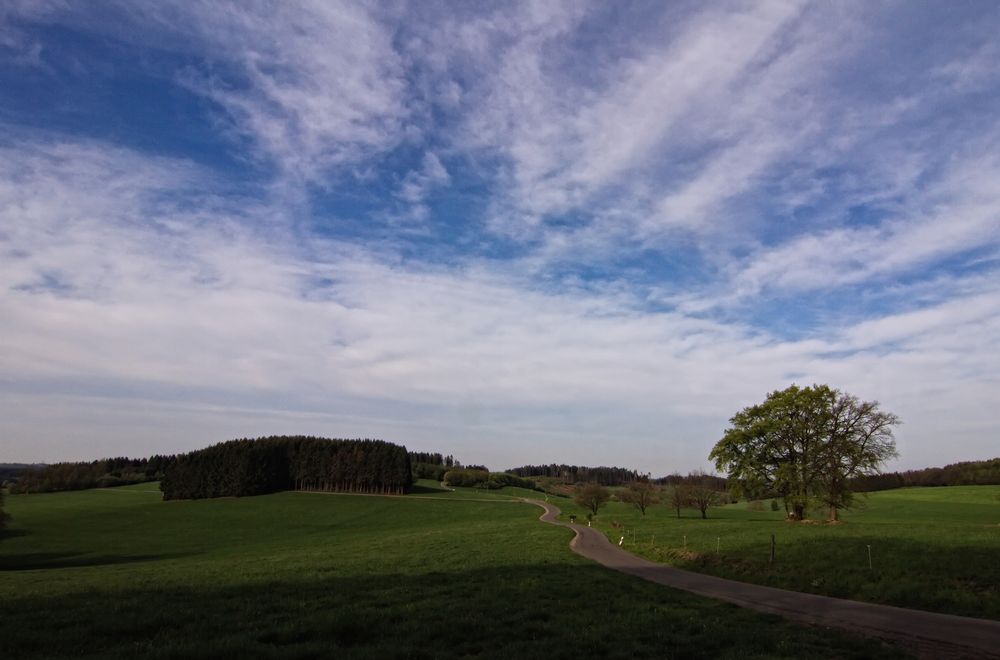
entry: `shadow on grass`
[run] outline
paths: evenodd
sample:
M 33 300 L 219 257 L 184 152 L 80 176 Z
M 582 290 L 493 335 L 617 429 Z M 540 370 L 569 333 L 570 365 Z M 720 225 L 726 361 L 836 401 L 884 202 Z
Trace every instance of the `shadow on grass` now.
M 670 590 L 588 564 L 519 566 L 415 575 L 390 574 L 300 578 L 219 586 L 219 581 L 241 580 L 240 571 L 218 576 L 214 582 L 190 579 L 190 585 L 159 588 L 123 588 L 120 584 L 103 589 L 71 590 L 62 595 L 20 595 L 0 600 L 0 618 L 6 630 L 4 644 L 14 658 L 84 657 L 427 658 L 452 657 L 497 658 L 648 658 L 899 658 L 898 651 L 875 642 L 828 631 L 789 624 L 778 618 Z
M 0 541 L 11 538 L 14 538 L 26 536 L 30 534 L 30 532 L 24 529 L 4 529 L 0 531 Z
M 429 487 L 421 485 L 412 485 L 409 490 L 407 494 L 422 494 L 435 493 L 450 492 L 441 488 Z
M 145 555 L 97 555 L 86 553 L 48 553 L 47 552 L 0 556 L 0 572 L 13 571 L 53 569 L 111 565 L 155 561 L 182 557 L 187 555 L 180 553 L 173 553 Z
M 769 535 L 761 534 L 759 544 L 724 550 L 720 555 L 707 550 L 688 553 L 675 549 L 662 551 L 659 560 L 669 556 L 669 563 L 676 567 L 742 581 L 830 596 L 973 617 L 1000 620 L 1000 564 L 995 547 L 988 545 L 941 545 L 933 539 L 920 540 L 861 535 L 838 535 L 834 532 L 821 538 L 796 538 L 778 531 L 774 563 L 769 562 Z M 871 568 L 869 564 L 869 546 L 871 550 Z M 720 540 L 725 549 L 726 537 Z

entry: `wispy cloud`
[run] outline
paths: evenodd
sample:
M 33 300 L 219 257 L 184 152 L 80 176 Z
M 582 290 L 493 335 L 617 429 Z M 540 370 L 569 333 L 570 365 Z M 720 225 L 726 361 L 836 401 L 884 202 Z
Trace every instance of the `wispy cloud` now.
M 894 7 L 776 2 L 688 7 L 516 2 L 500 7 L 305 2 L 272 4 L 166 3 L 8 5 L 0 16 L 0 47 L 24 61 L 0 69 L 0 79 L 46 93 L 41 76 L 57 77 L 68 102 L 51 111 L 54 129 L 6 123 L 0 149 L 0 407 L 11 442 L 30 459 L 92 456 L 89 447 L 68 454 L 63 437 L 85 437 L 75 426 L 106 431 L 120 454 L 146 421 L 178 419 L 192 446 L 258 430 L 387 436 L 500 467 L 511 460 L 625 463 L 655 471 L 704 465 L 706 450 L 735 410 L 790 382 L 826 382 L 883 402 L 908 422 L 900 439 L 908 467 L 958 458 L 937 442 L 948 418 L 966 457 L 992 452 L 1000 314 L 1000 169 L 996 120 L 1000 94 L 990 66 L 997 17 L 979 8 L 897 22 Z M 157 122 L 201 122 L 204 133 L 178 131 L 190 144 L 157 149 Z M 104 65 L 97 86 L 67 63 L 79 48 Z M 962 26 L 963 44 L 934 40 L 941 19 Z M 52 24 L 80 39 L 51 44 L 43 28 Z M 79 129 L 81 119 L 100 125 L 102 108 L 115 113 L 95 134 Z M 169 109 L 144 123 L 136 118 L 163 105 Z M 127 142 L 116 123 L 135 122 Z M 55 405 L 59 422 L 40 423 Z
M 400 267 L 344 243 L 314 240 L 308 252 L 290 234 L 278 239 L 255 230 L 254 216 L 267 208 L 204 207 L 196 216 L 184 212 L 182 191 L 206 192 L 198 168 L 96 144 L 17 144 L 18 154 L 33 153 L 29 168 L 2 171 L 3 283 L 0 305 L 4 310 L 3 401 L 22 410 L 49 405 L 47 398 L 28 396 L 40 388 L 75 396 L 73 383 L 82 384 L 110 415 L 115 407 L 144 406 L 143 398 L 168 399 L 197 418 L 212 417 L 199 441 L 214 441 L 220 416 L 234 416 L 234 428 L 286 424 L 315 433 L 333 427 L 366 428 L 404 441 L 427 442 L 449 425 L 453 432 L 510 441 L 527 460 L 555 460 L 585 440 L 592 460 L 626 462 L 664 470 L 677 463 L 701 465 L 703 449 L 734 409 L 799 373 L 803 381 L 827 379 L 871 397 L 890 391 L 892 408 L 914 415 L 923 390 L 900 385 L 930 367 L 951 378 L 952 393 L 933 392 L 977 420 L 964 399 L 972 386 L 996 373 L 992 360 L 955 362 L 956 340 L 994 357 L 1000 299 L 996 290 L 945 303 L 937 310 L 845 327 L 826 340 L 787 343 L 743 325 L 712 322 L 668 312 L 650 313 L 632 296 L 541 293 L 489 268 Z M 469 446 L 477 460 L 504 461 L 511 444 Z M 600 450 L 602 440 L 624 430 L 636 437 L 635 449 Z M 38 286 L 48 272 L 61 272 L 66 288 Z M 661 455 L 652 465 L 645 453 L 655 444 Z M 833 359 L 830 353 L 847 350 L 855 357 Z M 67 415 L 83 415 L 67 398 Z M 368 409 L 365 425 L 351 416 Z

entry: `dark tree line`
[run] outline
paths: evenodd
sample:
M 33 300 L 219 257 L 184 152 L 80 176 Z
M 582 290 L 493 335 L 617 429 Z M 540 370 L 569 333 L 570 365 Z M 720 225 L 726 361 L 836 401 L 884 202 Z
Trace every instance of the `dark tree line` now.
M 547 465 L 528 465 L 506 470 L 506 472 L 522 477 L 551 477 L 560 479 L 568 483 L 592 482 L 602 486 L 617 486 L 637 480 L 642 476 L 638 471 L 617 467 L 596 467 L 576 466 L 561 464 L 551 464 Z
M 444 456 L 440 453 L 434 452 L 409 452 L 413 476 L 417 479 L 430 479 L 436 481 L 442 481 L 446 472 L 453 468 L 461 468 L 462 464 L 451 455 Z
M 868 492 L 906 487 L 929 486 L 990 485 L 1000 485 L 1000 458 L 988 459 L 990 460 L 961 462 L 944 466 L 898 472 L 893 472 L 861 477 L 853 481 L 853 488 L 860 492 Z
M 412 463 L 425 463 L 438 466 L 442 466 L 447 468 L 456 467 L 461 467 L 461 463 L 459 462 L 451 455 L 444 456 L 438 452 L 418 452 L 410 451 L 409 455 Z
M 498 489 L 507 486 L 535 489 L 536 485 L 534 481 L 508 473 L 492 473 L 480 466 L 472 466 L 474 467 L 450 469 L 443 477 L 444 483 L 450 486 L 470 487 L 486 489 Z
M 149 458 L 135 459 L 124 457 L 107 458 L 88 462 L 66 462 L 21 470 L 10 487 L 11 493 L 32 493 L 77 490 L 93 488 L 118 486 L 160 480 L 167 469 L 177 458 L 172 455 L 155 455 Z
M 165 500 L 259 495 L 288 489 L 387 494 L 404 492 L 412 482 L 410 457 L 404 447 L 380 440 L 349 440 L 296 436 L 274 436 L 265 438 L 232 440 L 179 456 L 160 481 Z
M 706 474 L 700 471 L 696 471 L 685 475 L 675 473 L 653 480 L 653 483 L 662 486 L 689 486 L 708 487 L 716 491 L 722 492 L 727 490 L 727 480 L 723 477 L 712 474 Z

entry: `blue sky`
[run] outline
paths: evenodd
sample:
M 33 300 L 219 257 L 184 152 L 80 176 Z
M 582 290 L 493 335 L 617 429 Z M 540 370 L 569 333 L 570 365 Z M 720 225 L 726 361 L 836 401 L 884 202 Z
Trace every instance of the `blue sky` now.
M 47 461 L 184 451 L 229 438 L 284 433 L 379 437 L 494 467 L 543 462 L 623 465 L 658 474 L 708 467 L 707 453 L 736 411 L 789 384 L 829 383 L 900 414 L 898 469 L 1000 455 L 1000 42 L 1000 10 L 995 3 L 564 3 L 114 2 L 74 4 L 38 1 L 3 3 L 0 29 L 0 461 Z

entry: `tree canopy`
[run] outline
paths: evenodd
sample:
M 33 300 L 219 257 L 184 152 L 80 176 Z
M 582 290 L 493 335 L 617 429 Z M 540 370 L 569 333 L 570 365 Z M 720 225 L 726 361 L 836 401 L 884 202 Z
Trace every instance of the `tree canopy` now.
M 405 448 L 385 441 L 329 439 L 303 436 L 273 436 L 265 438 L 232 440 L 179 456 L 166 471 L 160 485 L 165 500 L 257 495 L 288 489 L 367 493 L 401 493 L 410 486 L 412 480 L 410 458 Z
M 804 519 L 810 504 L 817 501 L 830 507 L 831 519 L 837 519 L 837 510 L 850 506 L 852 499 L 851 480 L 861 476 L 875 474 L 885 461 L 897 455 L 892 428 L 901 422 L 896 415 L 881 410 L 877 401 L 866 402 L 823 384 L 804 388 L 793 385 L 783 390 L 770 393 L 763 403 L 744 408 L 730 419 L 731 425 L 709 455 L 718 469 L 728 471 L 730 488 L 737 494 L 750 497 L 779 496 L 784 499 L 792 518 Z

